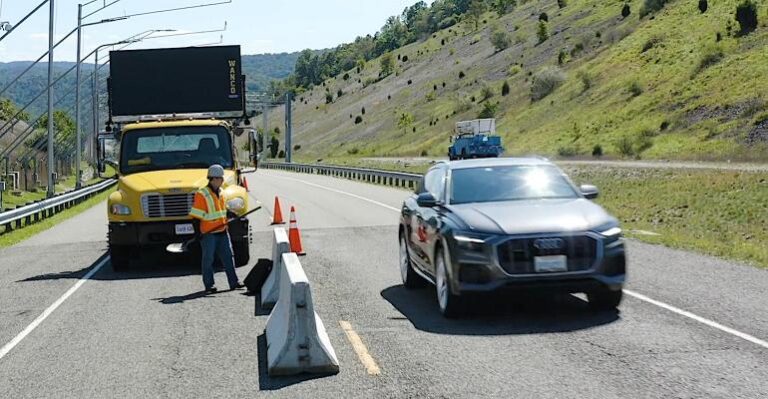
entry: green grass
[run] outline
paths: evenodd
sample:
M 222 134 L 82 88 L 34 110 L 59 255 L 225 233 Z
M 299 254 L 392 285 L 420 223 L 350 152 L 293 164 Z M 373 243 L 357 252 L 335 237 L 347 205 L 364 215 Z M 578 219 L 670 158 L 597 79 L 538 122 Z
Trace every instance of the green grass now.
M 63 221 L 73 217 L 106 200 L 112 190 L 108 190 L 93 197 L 86 201 L 46 219 L 44 219 L 37 223 L 31 224 L 20 229 L 0 235 L 0 248 L 11 246 L 31 237 L 52 227 Z M 4 231 L 5 227 L 3 225 L 0 230 Z
M 601 166 L 567 166 L 563 168 L 576 184 L 596 184 L 601 192 L 598 202 L 620 220 L 628 236 L 645 242 L 694 251 L 729 259 L 741 261 L 760 267 L 768 268 L 768 173 L 728 171 L 639 168 L 638 169 Z M 423 173 L 429 168 L 429 164 L 415 164 L 362 160 L 349 157 L 324 160 L 323 164 L 331 164 L 416 173 Z M 660 235 L 654 236 L 632 233 L 633 230 L 651 231 Z

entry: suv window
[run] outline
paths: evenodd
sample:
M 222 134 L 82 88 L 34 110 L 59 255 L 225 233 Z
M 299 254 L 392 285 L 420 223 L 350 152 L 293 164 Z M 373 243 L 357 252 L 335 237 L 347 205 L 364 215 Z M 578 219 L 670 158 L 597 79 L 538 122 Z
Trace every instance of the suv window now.
M 437 169 L 434 169 L 430 171 L 424 176 L 419 193 L 429 192 L 438 200 L 443 200 L 445 185 L 445 170 L 441 168 Z

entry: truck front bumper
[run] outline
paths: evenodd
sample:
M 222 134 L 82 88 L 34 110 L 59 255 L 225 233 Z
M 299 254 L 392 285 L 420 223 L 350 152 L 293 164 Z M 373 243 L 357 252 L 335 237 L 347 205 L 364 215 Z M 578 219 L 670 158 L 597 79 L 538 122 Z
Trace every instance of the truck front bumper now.
M 193 223 L 190 221 L 162 221 L 160 222 L 110 222 L 108 230 L 108 241 L 110 246 L 160 246 L 191 239 L 195 235 L 176 235 L 176 225 Z M 232 242 L 247 242 L 249 238 L 249 223 L 247 218 L 240 218 L 229 224 L 229 231 Z

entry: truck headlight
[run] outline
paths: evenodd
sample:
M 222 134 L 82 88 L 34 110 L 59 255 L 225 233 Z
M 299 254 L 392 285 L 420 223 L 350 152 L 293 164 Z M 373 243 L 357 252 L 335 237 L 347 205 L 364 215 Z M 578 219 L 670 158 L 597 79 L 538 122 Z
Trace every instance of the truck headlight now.
M 245 205 L 245 201 L 241 198 L 235 198 L 228 201 L 227 202 L 227 209 L 233 211 L 240 211 L 244 209 Z
M 131 215 L 131 210 L 128 206 L 120 204 L 113 204 L 111 207 L 111 213 L 114 215 L 120 215 L 124 216 Z

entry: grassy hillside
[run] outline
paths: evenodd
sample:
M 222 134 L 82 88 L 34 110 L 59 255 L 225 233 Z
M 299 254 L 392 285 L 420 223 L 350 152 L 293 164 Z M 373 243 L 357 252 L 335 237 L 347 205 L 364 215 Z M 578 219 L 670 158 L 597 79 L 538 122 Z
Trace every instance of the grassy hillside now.
M 707 13 L 700 13 L 696 1 L 673 0 L 657 13 L 639 19 L 642 0 L 629 1 L 631 15 L 624 19 L 621 15 L 624 0 L 569 0 L 562 10 L 555 0 L 528 1 L 502 17 L 489 12 L 482 16 L 479 28 L 464 22 L 394 51 L 396 72 L 379 80 L 380 59 L 370 60 L 359 74 L 354 69 L 329 80 L 297 96 L 294 106 L 294 143 L 302 147 L 294 156 L 306 159 L 354 156 L 444 156 L 455 121 L 477 118 L 483 109 L 496 110 L 497 128 L 510 154 L 541 153 L 553 156 L 591 156 L 597 146 L 605 156 L 630 158 L 768 160 L 768 101 L 764 89 L 768 84 L 768 34 L 765 2 L 759 2 L 759 27 L 749 35 L 737 37 L 739 26 L 734 17 L 737 0 L 710 1 Z M 532 100 L 532 84 L 546 68 L 556 81 L 559 75 L 563 83 L 544 99 Z M 512 45 L 498 52 L 489 39 L 494 28 L 508 32 Z M 547 32 L 549 37 L 541 43 L 537 34 L 542 11 L 548 15 Z M 271 127 L 283 128 L 284 113 L 280 110 L 271 114 Z M 504 81 L 511 87 L 508 96 L 500 95 Z M 333 95 L 333 102 L 326 104 L 327 93 Z

